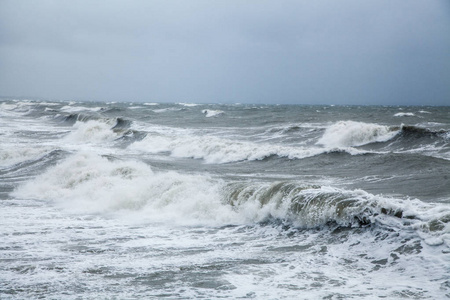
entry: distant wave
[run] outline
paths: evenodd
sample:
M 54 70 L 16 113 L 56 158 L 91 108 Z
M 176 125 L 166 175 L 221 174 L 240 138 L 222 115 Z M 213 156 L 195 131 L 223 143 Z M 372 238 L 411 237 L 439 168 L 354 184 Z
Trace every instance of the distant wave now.
M 442 130 L 435 130 L 435 131 L 425 128 L 410 125 L 392 126 L 388 126 L 376 124 L 350 121 L 340 121 L 327 128 L 322 136 L 317 143 L 328 147 L 335 147 L 339 148 L 344 147 L 356 147 L 374 143 L 381 143 L 396 140 L 400 142 L 410 143 L 413 142 L 419 143 L 422 139 L 424 143 L 434 143 L 444 139 L 448 138 L 449 132 Z M 429 141 L 430 138 L 438 138 L 438 140 Z M 390 149 L 395 151 L 395 148 Z M 407 146 L 412 146 L 408 144 Z
M 174 111 L 182 111 L 186 109 L 184 108 L 178 108 L 174 107 L 170 107 L 168 108 L 154 109 L 153 112 L 158 113 L 162 113 Z
M 426 137 L 446 136 L 449 132 L 445 130 L 433 130 L 421 127 L 415 126 L 405 125 L 401 125 L 401 130 L 403 135 L 413 136 L 417 138 Z
M 400 112 L 393 115 L 396 117 L 411 117 L 415 116 L 415 114 L 410 112 Z
M 205 114 L 206 117 L 213 117 L 218 116 L 224 114 L 224 111 L 218 110 L 214 110 L 206 109 L 201 111 L 203 112 L 201 113 Z
M 95 107 L 77 106 L 72 106 L 69 105 L 61 107 L 61 111 L 73 113 L 85 111 L 97 112 L 102 110 L 102 107 Z
M 389 140 L 399 133 L 399 130 L 392 129 L 391 127 L 377 124 L 351 121 L 340 121 L 327 128 L 323 136 L 319 139 L 317 143 L 329 147 L 349 147 L 360 146 L 371 143 L 388 141 Z
M 72 125 L 76 123 L 78 121 L 85 122 L 91 120 L 98 120 L 99 118 L 84 114 L 78 113 L 73 113 L 69 114 L 56 114 L 54 117 L 55 119 L 68 124 Z
M 3 168 L 9 168 L 17 164 L 38 159 L 53 149 L 49 146 L 41 146 L 37 145 L 33 147 L 29 147 L 28 145 L 21 147 L 17 145 L 9 145 L 3 144 L 0 150 L 0 170 Z
M 319 130 L 327 127 L 322 124 L 304 123 L 299 123 L 297 124 L 291 124 L 283 126 L 273 126 L 266 130 L 267 134 L 268 133 L 291 134 L 306 130 L 310 132 Z
M 33 110 L 33 109 L 36 105 L 36 103 L 29 101 L 16 101 L 18 102 L 8 103 L 0 103 L 0 113 L 17 114 L 24 115 L 28 113 Z
M 234 140 L 212 136 L 176 135 L 148 134 L 144 139 L 129 146 L 129 150 L 137 150 L 152 153 L 157 153 L 168 152 L 174 157 L 178 157 L 200 159 L 204 159 L 206 163 L 226 163 L 249 160 L 261 160 L 271 156 L 285 157 L 291 159 L 299 159 L 313 156 L 333 150 L 316 147 L 303 147 L 285 146 L 244 141 Z M 359 151 L 355 149 L 352 155 Z
M 179 103 L 177 104 L 183 106 L 188 107 L 192 107 L 199 106 L 199 104 L 191 103 Z

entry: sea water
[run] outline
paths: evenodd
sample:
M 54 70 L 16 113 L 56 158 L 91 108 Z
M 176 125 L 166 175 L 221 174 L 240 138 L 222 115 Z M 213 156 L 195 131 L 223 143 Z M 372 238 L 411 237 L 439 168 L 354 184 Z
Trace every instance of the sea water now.
M 450 297 L 450 107 L 319 106 L 219 104 L 95 103 L 3 99 L 0 103 L 0 299 L 136 299 L 155 298 L 178 299 L 379 299 L 442 299 Z

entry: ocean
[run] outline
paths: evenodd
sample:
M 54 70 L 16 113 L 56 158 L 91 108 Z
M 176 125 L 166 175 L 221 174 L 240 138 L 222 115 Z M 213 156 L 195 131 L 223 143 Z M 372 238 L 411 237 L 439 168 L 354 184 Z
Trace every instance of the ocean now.
M 450 107 L 210 104 L 116 103 L 1 99 L 0 104 L 0 299 L 371 299 L 450 299 Z

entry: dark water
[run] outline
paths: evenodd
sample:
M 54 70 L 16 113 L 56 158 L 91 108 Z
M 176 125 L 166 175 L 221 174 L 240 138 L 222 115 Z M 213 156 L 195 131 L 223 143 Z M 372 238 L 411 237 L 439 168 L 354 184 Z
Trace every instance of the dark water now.
M 90 299 L 94 298 L 123 299 L 162 298 L 175 299 L 222 298 L 291 299 L 441 299 L 450 297 L 450 107 L 438 107 L 205 105 L 140 103 L 75 103 L 4 99 L 0 104 L 0 219 L 1 224 L 0 267 L 0 298 Z

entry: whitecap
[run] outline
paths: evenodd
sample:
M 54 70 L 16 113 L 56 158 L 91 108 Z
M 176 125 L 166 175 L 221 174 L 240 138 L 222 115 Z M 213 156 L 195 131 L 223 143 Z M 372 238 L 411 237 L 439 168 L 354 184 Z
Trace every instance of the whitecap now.
M 194 107 L 199 106 L 199 104 L 191 103 L 179 103 L 177 104 L 182 106 L 189 107 Z
M 180 108 L 177 108 L 171 107 L 169 108 L 156 109 L 152 110 L 152 111 L 156 113 L 162 113 L 170 111 L 180 111 L 184 109 Z
M 87 142 L 92 143 L 102 143 L 106 141 L 112 141 L 118 137 L 117 133 L 114 132 L 111 128 L 111 124 L 106 123 L 94 120 L 91 120 L 86 122 L 82 122 L 78 121 L 73 125 L 74 131 L 70 132 L 64 139 L 66 142 L 77 143 L 83 143 Z
M 34 145 L 32 146 L 24 144 L 25 145 L 9 144 L 3 143 L 0 152 L 0 167 L 12 166 L 12 165 L 29 160 L 33 160 L 38 158 L 43 155 L 49 152 L 52 148 L 48 146 L 44 146 Z
M 415 116 L 415 114 L 410 112 L 402 112 L 394 114 L 395 117 L 411 117 Z
M 327 128 L 322 137 L 318 140 L 317 144 L 321 144 L 328 147 L 348 147 L 359 146 L 375 142 L 383 142 L 389 140 L 399 133 L 399 130 L 393 130 L 388 126 L 371 123 L 367 123 L 351 121 L 340 121 Z
M 60 109 L 63 111 L 72 113 L 84 111 L 89 111 L 96 112 L 102 110 L 102 107 L 95 107 L 89 108 L 91 107 L 73 106 L 64 106 Z
M 180 135 L 150 134 L 141 141 L 136 142 L 129 146 L 129 150 L 136 150 L 151 153 L 155 153 L 170 152 L 171 156 L 181 158 L 185 158 L 204 159 L 206 163 L 216 163 L 221 164 L 225 163 L 249 160 L 260 160 L 272 156 L 285 157 L 291 159 L 299 159 L 314 156 L 326 152 L 323 148 L 284 146 L 254 142 L 233 140 L 211 136 Z
M 203 112 L 201 113 L 205 114 L 206 117 L 213 117 L 218 116 L 224 114 L 224 111 L 218 110 L 214 110 L 206 109 L 201 111 Z

